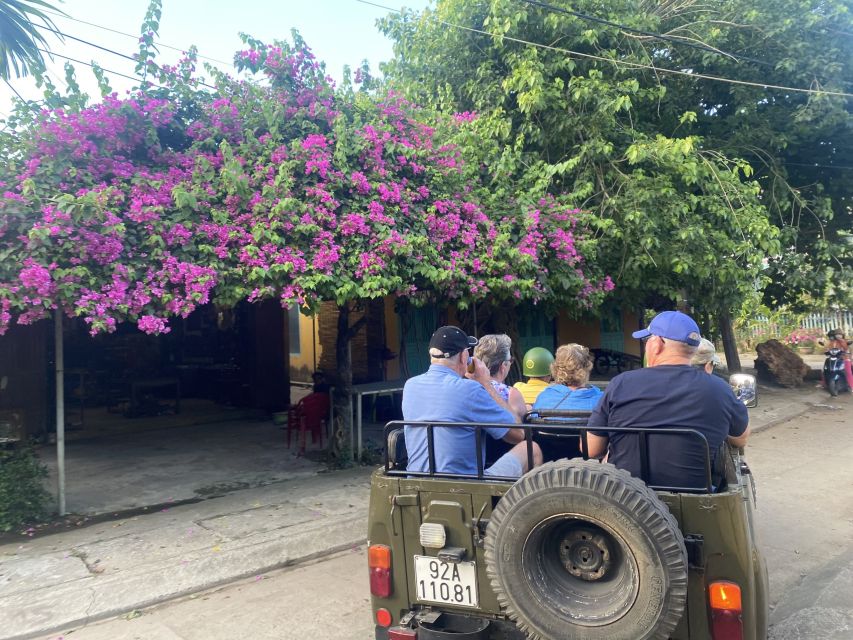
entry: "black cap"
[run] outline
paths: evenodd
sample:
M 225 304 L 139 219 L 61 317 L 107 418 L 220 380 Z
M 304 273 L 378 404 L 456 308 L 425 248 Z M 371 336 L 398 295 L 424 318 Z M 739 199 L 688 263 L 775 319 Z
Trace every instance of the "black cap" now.
M 434 332 L 431 338 L 429 345 L 430 350 L 437 349 L 441 351 L 444 358 L 448 358 L 468 348 L 476 346 L 478 342 L 477 338 L 470 336 L 457 327 L 453 326 L 443 326 Z

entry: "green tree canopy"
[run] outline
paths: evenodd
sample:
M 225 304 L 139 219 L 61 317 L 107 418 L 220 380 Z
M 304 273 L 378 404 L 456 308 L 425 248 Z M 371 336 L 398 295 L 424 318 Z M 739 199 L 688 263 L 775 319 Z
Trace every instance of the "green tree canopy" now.
M 673 126 L 685 110 L 692 110 L 697 116 L 687 130 L 703 137 L 705 144 L 730 156 L 745 158 L 753 166 L 771 222 L 780 229 L 781 251 L 769 256 L 765 300 L 770 306 L 789 305 L 800 308 L 821 303 L 827 292 L 850 293 L 844 286 L 853 277 L 853 247 L 850 243 L 853 220 L 851 189 L 853 182 L 853 67 L 853 18 L 849 3 L 842 0 L 790 2 L 728 0 L 708 8 L 699 21 L 687 15 L 663 16 L 648 25 L 672 34 L 696 39 L 731 55 L 720 55 L 681 46 L 667 46 L 665 65 L 711 75 L 728 77 L 755 84 L 734 85 L 717 82 L 697 82 L 685 77 L 673 78 L 668 84 L 668 99 L 661 104 L 661 119 Z M 764 88 L 763 84 L 802 88 L 828 92 L 823 94 Z
M 661 297 L 675 299 L 685 289 L 697 306 L 714 311 L 734 305 L 755 285 L 764 255 L 778 253 L 777 231 L 767 219 L 758 185 L 750 180 L 750 166 L 720 152 L 687 128 L 697 113 L 685 110 L 674 122 L 663 118 L 659 110 L 668 101 L 669 78 L 633 65 L 649 65 L 654 55 L 642 41 L 626 37 L 622 30 L 513 0 L 497 0 L 486 5 L 458 0 L 445 0 L 418 16 L 410 12 L 386 18 L 381 27 L 396 41 L 396 57 L 385 68 L 395 87 L 409 96 L 440 109 L 477 112 L 482 137 L 499 140 L 499 150 L 488 161 L 495 175 L 511 176 L 519 182 L 564 193 L 580 207 L 593 211 L 600 241 L 602 267 L 612 275 L 623 302 L 652 302 Z M 633 2 L 612 2 L 607 4 L 608 17 L 632 15 L 631 24 L 643 26 L 641 5 Z M 601 15 L 600 3 L 583 2 L 572 9 Z

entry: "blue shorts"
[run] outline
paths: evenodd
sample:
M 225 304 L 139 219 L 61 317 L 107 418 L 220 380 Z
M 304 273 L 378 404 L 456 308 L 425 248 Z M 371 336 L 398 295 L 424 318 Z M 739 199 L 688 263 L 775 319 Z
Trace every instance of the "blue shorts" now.
M 507 452 L 502 456 L 491 466 L 484 470 L 484 475 L 488 476 L 511 477 L 520 477 L 523 473 L 523 467 L 521 462 L 512 452 Z

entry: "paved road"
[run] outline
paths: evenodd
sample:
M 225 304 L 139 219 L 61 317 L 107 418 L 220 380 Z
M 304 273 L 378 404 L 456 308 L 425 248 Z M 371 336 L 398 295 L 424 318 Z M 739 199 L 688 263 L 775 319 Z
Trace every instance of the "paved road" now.
M 853 398 L 845 395 L 805 415 L 756 435 L 750 444 L 748 456 L 758 482 L 758 503 L 763 546 L 768 559 L 771 584 L 771 640 L 853 640 Z
M 366 556 L 363 546 L 331 556 L 325 560 L 273 572 L 228 585 L 220 589 L 176 600 L 142 612 L 135 612 L 70 632 L 46 636 L 51 640 L 300 640 L 367 640 L 374 637 L 367 588 Z
M 759 506 L 763 543 L 770 570 L 772 602 L 771 640 L 853 640 L 853 459 L 853 398 L 845 397 L 832 402 L 834 409 L 817 407 L 813 413 L 755 435 L 747 453 L 759 485 Z M 218 590 L 179 600 L 136 614 L 95 624 L 71 633 L 48 636 L 52 640 L 64 636 L 65 640 L 228 640 L 239 637 L 257 640 L 284 640 L 320 637 L 332 640 L 367 640 L 373 636 L 367 595 L 364 550 L 359 548 L 317 562 L 239 582 Z

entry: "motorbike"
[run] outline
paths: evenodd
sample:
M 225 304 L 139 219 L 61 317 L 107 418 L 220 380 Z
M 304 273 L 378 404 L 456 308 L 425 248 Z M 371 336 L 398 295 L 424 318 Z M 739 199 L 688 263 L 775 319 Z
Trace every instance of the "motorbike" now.
M 840 348 L 829 348 L 825 353 L 827 357 L 823 366 L 823 377 L 827 389 L 832 397 L 836 397 L 841 391 L 848 390 L 847 380 L 845 374 L 844 351 Z

